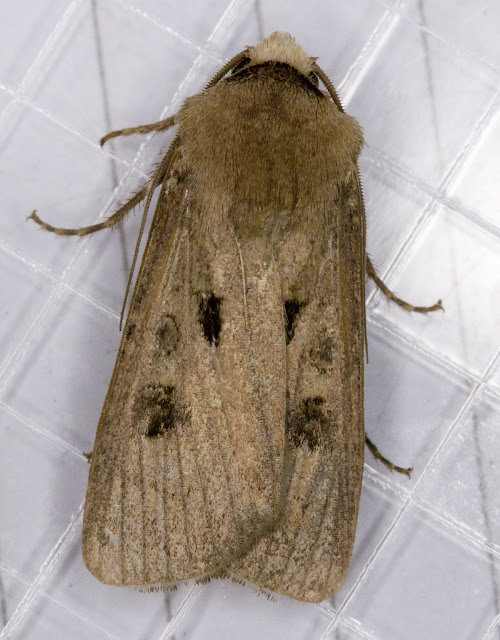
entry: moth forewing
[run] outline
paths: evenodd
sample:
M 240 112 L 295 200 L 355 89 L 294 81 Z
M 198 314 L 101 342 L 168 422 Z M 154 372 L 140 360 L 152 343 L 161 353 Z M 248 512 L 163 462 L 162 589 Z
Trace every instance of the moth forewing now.
M 308 262 L 315 265 L 315 278 L 302 281 L 302 290 L 309 286 L 312 293 L 298 316 L 293 334 L 287 347 L 288 404 L 283 518 L 275 531 L 260 540 L 245 557 L 233 563 L 230 574 L 247 579 L 265 588 L 308 602 L 319 602 L 335 593 L 343 583 L 349 564 L 354 540 L 362 479 L 364 447 L 363 388 L 363 355 L 364 331 L 359 282 L 362 268 L 358 258 L 360 237 L 355 194 L 357 182 L 354 174 L 349 184 L 340 190 L 339 197 L 332 205 L 333 223 L 321 246 L 320 256 Z M 306 236 L 296 242 L 314 242 Z
M 113 376 L 100 420 L 92 461 L 84 516 L 83 555 L 88 568 L 104 583 L 148 585 L 171 582 L 216 571 L 244 552 L 275 523 L 280 501 L 280 481 L 284 442 L 285 386 L 283 319 L 269 315 L 269 327 L 249 324 L 279 291 L 278 275 L 262 278 L 261 265 L 244 258 L 248 247 L 242 248 L 227 217 L 208 227 L 203 220 L 190 169 L 183 159 L 184 130 L 181 125 L 179 155 L 173 163 L 171 183 L 159 205 L 126 324 Z

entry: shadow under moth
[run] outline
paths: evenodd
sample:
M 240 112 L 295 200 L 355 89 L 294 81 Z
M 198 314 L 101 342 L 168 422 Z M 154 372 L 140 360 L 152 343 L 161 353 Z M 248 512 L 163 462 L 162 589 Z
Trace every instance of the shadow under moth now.
M 151 588 L 187 579 L 229 576 L 302 601 L 318 602 L 337 592 L 346 576 L 353 546 L 362 478 L 364 451 L 363 380 L 366 337 L 365 278 L 370 276 L 388 298 L 408 310 L 424 313 L 441 308 L 441 301 L 430 307 L 414 307 L 396 297 L 378 277 L 366 253 L 366 222 L 357 161 L 364 142 L 360 125 L 344 112 L 333 85 L 319 66 L 288 34 L 275 33 L 255 47 L 249 47 L 228 62 L 201 93 L 187 99 L 177 114 L 158 123 L 114 132 L 102 138 L 164 130 L 176 124 L 179 132 L 149 181 L 132 199 L 104 222 L 80 229 L 58 229 L 40 220 L 35 211 L 30 217 L 47 230 L 60 234 L 81 236 L 114 226 L 139 202 L 146 200 L 141 235 L 154 191 L 159 188 L 158 201 L 136 283 L 112 378 L 99 422 L 91 464 L 83 527 L 83 558 L 88 569 L 103 583 Z M 409 474 L 409 470 L 394 466 L 366 439 L 373 454 L 391 469 Z

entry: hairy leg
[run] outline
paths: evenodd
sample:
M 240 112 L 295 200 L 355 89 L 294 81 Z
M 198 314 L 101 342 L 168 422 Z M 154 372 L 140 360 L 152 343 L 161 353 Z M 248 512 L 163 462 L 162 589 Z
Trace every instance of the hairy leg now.
M 441 300 L 438 300 L 434 305 L 426 307 L 427 306 L 415 306 L 397 297 L 377 275 L 375 269 L 368 256 L 367 257 L 366 270 L 368 275 L 382 292 L 387 299 L 395 303 L 407 311 L 425 314 L 438 310 L 444 310 Z
M 146 184 L 137 194 L 121 207 L 111 216 L 101 223 L 99 223 L 85 227 L 75 228 L 76 229 L 55 227 L 45 222 L 38 217 L 35 209 L 27 218 L 33 220 L 43 229 L 62 236 L 83 236 L 91 234 L 104 229 L 111 228 L 121 221 L 125 216 L 129 212 L 145 198 L 152 183 L 152 178 Z
M 393 464 L 392 462 L 382 455 L 378 449 L 370 439 L 365 435 L 365 440 L 366 444 L 371 452 L 375 458 L 381 462 L 392 472 L 396 471 L 397 472 L 411 477 L 411 473 L 413 470 L 413 468 L 404 468 Z
M 120 136 L 127 136 L 135 134 L 146 134 L 155 131 L 162 131 L 172 127 L 175 123 L 175 115 L 155 123 L 129 128 L 114 131 L 107 134 L 101 138 L 100 143 L 101 147 L 110 139 Z

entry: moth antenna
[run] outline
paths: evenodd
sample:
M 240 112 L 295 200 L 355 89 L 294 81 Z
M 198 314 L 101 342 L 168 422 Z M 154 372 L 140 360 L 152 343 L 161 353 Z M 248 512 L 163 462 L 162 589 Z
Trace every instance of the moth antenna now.
M 367 320 L 366 319 L 365 287 L 366 273 L 366 215 L 362 188 L 359 170 L 357 168 L 357 177 L 359 200 L 359 209 L 361 213 L 361 239 L 360 256 L 362 268 L 361 271 L 361 281 L 360 285 L 362 312 L 362 320 L 363 324 L 366 361 L 368 363 Z M 311 58 L 313 61 L 313 69 L 326 88 L 332 99 L 341 112 L 345 113 L 339 97 L 336 90 L 328 77 L 321 67 L 316 63 L 316 59 Z
M 314 60 L 313 66 L 313 70 L 321 80 L 332 98 L 334 102 L 341 112 L 345 114 L 345 112 L 338 95 L 332 83 L 326 74 L 318 64 Z
M 244 58 L 248 56 L 247 48 L 236 55 L 231 59 L 219 70 L 205 87 L 204 90 L 206 90 L 216 84 L 234 67 L 241 62 Z
M 369 359 L 368 352 L 367 329 L 366 306 L 366 264 L 367 260 L 366 251 L 366 215 L 362 185 L 359 170 L 357 167 L 358 198 L 359 204 L 359 209 L 361 213 L 361 245 L 360 249 L 361 269 L 361 281 L 360 285 L 362 312 L 362 319 L 364 334 L 364 338 L 366 361 L 368 365 Z
M 174 152 L 179 142 L 179 136 L 176 136 L 173 141 L 164 157 L 160 163 L 157 170 L 154 175 L 148 190 L 147 198 L 141 222 L 141 226 L 135 248 L 134 255 L 128 279 L 123 303 L 121 311 L 119 327 L 121 331 L 126 306 L 139 251 L 149 209 L 154 192 L 159 184 L 165 179 L 168 167 L 172 160 Z

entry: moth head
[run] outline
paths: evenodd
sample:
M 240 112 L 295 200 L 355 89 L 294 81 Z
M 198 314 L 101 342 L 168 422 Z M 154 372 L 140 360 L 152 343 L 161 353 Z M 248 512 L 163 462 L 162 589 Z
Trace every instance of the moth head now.
M 275 61 L 289 64 L 305 76 L 310 77 L 314 74 L 313 70 L 315 59 L 308 56 L 304 50 L 290 34 L 282 32 L 274 32 L 255 47 L 248 47 L 247 51 L 249 63 L 254 64 L 260 64 L 269 61 Z

